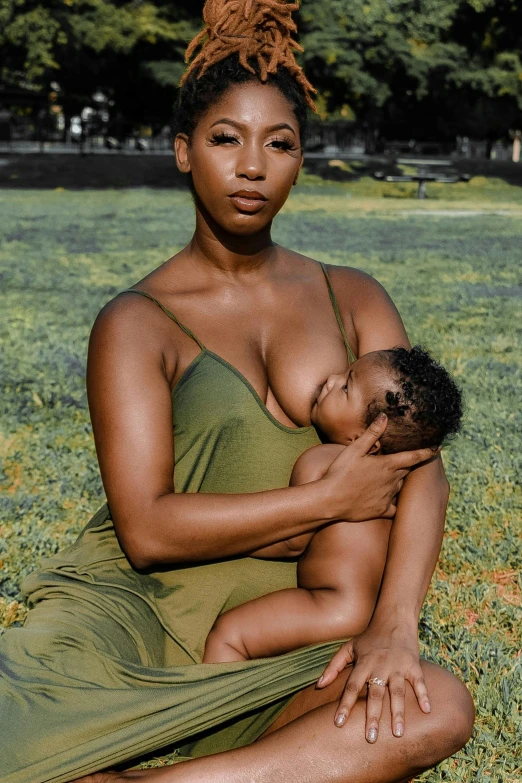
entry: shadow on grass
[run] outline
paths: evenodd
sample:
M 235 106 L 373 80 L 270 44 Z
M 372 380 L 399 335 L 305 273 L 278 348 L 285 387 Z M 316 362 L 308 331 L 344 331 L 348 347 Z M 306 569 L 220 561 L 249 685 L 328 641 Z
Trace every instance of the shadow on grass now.
M 414 172 L 415 168 L 405 165 L 399 165 L 392 159 L 378 156 L 364 160 L 316 159 L 305 159 L 307 173 L 318 176 L 326 182 L 346 183 L 359 181 L 363 177 L 372 176 L 377 172 L 383 172 L 387 175 L 397 175 Z M 522 187 L 522 164 L 516 164 L 509 161 L 500 161 L 477 159 L 467 160 L 451 160 L 450 168 L 457 171 L 461 174 L 468 174 L 472 177 L 480 176 L 485 177 L 492 177 L 504 180 L 506 184 Z M 417 155 L 405 156 L 418 159 Z
M 42 154 L 9 154 L 0 156 L 0 188 L 29 189 L 43 189 L 54 190 L 58 188 L 69 190 L 92 189 L 117 189 L 143 187 L 162 189 L 184 189 L 186 185 L 186 177 L 177 170 L 174 155 L 116 155 L 94 154 L 89 155 L 44 153 Z
M 178 171 L 173 155 L 154 155 L 90 154 L 82 156 L 77 153 L 61 154 L 52 153 L 30 154 L 11 153 L 0 155 L 0 188 L 50 190 L 61 188 L 68 190 L 95 189 L 118 189 L 142 187 L 161 189 L 185 189 L 187 185 L 186 177 Z M 366 177 L 372 177 L 377 170 L 392 175 L 415 172 L 415 169 L 404 165 L 398 166 L 394 160 L 382 156 L 360 160 L 314 159 L 305 157 L 306 173 L 317 177 L 326 184 L 347 184 L 357 182 Z M 503 180 L 507 184 L 522 187 L 522 164 L 484 160 L 456 160 L 451 163 L 451 169 L 473 176 L 492 177 Z M 398 193 L 390 193 L 390 197 L 402 197 Z

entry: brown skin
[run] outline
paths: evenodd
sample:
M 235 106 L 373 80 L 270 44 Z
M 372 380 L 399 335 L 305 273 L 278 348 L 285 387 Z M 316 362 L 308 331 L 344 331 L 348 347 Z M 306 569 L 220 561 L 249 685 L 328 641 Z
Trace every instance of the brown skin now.
M 393 517 L 399 483 L 407 476 L 399 497 L 380 597 L 368 630 L 344 646 L 327 668 L 321 690 L 309 688 L 301 692 L 277 721 L 277 730 L 247 748 L 179 765 L 170 770 L 143 771 L 138 778 L 171 781 L 299 781 L 307 779 L 312 759 L 319 760 L 316 782 L 400 781 L 452 753 L 468 739 L 474 716 L 469 694 L 457 680 L 439 668 L 418 661 L 417 620 L 441 544 L 448 489 L 439 458 L 435 458 L 408 474 L 408 469 L 430 458 L 430 450 L 385 456 L 368 455 L 386 423 L 375 424 L 335 460 L 322 479 L 305 485 L 244 495 L 175 494 L 173 485 L 174 449 L 170 392 L 199 348 L 150 301 L 123 294 L 104 307 L 94 324 L 89 348 L 88 393 L 101 474 L 121 546 L 137 568 L 197 561 L 248 552 L 315 529 L 338 518 L 354 521 Z M 201 118 L 190 141 L 181 135 L 176 140 L 178 167 L 192 173 L 198 197 L 195 234 L 190 245 L 137 284 L 174 312 L 206 345 L 242 371 L 278 420 L 292 427 L 309 425 L 311 405 L 328 376 L 346 370 L 346 355 L 319 266 L 313 261 L 271 243 L 270 222 L 285 200 L 302 167 L 298 124 L 286 99 L 272 86 L 253 83 L 232 88 Z M 409 343 L 399 316 L 385 291 L 371 278 L 355 270 L 333 268 L 332 278 L 350 341 L 359 354 Z M 405 701 L 408 720 L 405 738 L 391 738 L 389 717 L 383 723 L 382 740 L 373 746 L 365 740 L 364 726 L 377 728 L 383 704 L 389 716 L 388 689 L 372 686 L 367 703 L 357 698 L 371 675 L 390 679 L 392 724 L 404 723 Z M 259 210 L 241 210 L 229 195 L 243 189 L 260 191 L 267 199 Z M 211 137 L 224 117 L 234 120 L 234 140 L 218 143 Z M 435 710 L 423 715 L 416 703 L 426 703 L 426 680 Z M 91 776 L 91 781 L 128 779 L 137 773 Z M 349 716 L 341 733 L 332 724 L 339 710 Z M 280 150 L 282 136 L 295 138 L 292 150 Z M 355 663 L 348 676 L 340 671 L 352 659 Z M 269 130 L 282 122 L 293 130 Z
M 360 634 L 367 626 L 374 610 L 386 560 L 391 520 L 379 519 L 364 522 L 364 532 L 359 524 L 338 522 L 325 526 L 314 534 L 303 535 L 253 552 L 252 557 L 277 559 L 300 556 L 297 566 L 298 587 L 273 592 L 229 610 L 218 617 L 206 641 L 203 662 L 210 663 L 237 661 L 273 656 L 316 643 L 352 637 Z M 289 484 L 295 486 L 320 479 L 344 447 L 334 443 L 318 445 L 308 450 L 296 461 Z M 347 378 L 345 374 L 333 378 Z M 349 407 L 345 402 L 338 407 Z M 369 353 L 359 361 L 364 362 Z

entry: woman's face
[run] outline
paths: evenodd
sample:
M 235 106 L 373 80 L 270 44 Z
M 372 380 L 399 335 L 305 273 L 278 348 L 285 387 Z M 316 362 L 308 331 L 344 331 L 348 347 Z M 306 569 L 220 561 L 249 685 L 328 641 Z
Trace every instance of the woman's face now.
M 195 191 L 201 205 L 221 228 L 234 235 L 250 235 L 265 229 L 284 204 L 292 186 L 297 180 L 303 159 L 298 124 L 290 104 L 276 87 L 257 81 L 231 87 L 200 119 L 190 139 L 180 133 L 175 143 L 178 166 L 185 173 L 191 172 Z

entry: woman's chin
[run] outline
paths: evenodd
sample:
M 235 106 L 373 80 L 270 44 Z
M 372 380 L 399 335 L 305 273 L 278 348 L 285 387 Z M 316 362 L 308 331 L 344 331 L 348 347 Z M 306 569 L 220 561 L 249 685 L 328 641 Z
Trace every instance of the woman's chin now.
M 221 225 L 222 230 L 234 236 L 243 237 L 248 237 L 257 235 L 265 232 L 270 229 L 272 222 L 272 217 L 268 220 L 263 216 L 256 214 L 238 213 L 233 219 Z

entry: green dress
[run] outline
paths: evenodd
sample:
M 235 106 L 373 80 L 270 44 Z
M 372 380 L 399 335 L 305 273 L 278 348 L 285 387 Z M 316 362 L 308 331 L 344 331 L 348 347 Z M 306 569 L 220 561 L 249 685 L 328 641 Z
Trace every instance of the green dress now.
M 319 644 L 276 657 L 225 664 L 201 664 L 206 637 L 219 614 L 258 596 L 296 585 L 296 563 L 237 557 L 196 565 L 170 567 L 146 574 L 133 570 L 118 544 L 108 506 L 103 504 L 71 547 L 46 561 L 22 585 L 30 609 L 25 627 L 9 629 L 0 640 L 0 776 L 3 783 L 62 783 L 174 744 L 180 761 L 248 744 L 262 734 L 297 692 L 315 681 L 340 643 Z M 176 460 L 174 480 L 176 492 L 243 493 L 287 486 L 296 458 L 319 441 L 313 426 L 292 428 L 279 424 L 241 373 L 215 353 L 206 349 L 177 318 L 146 292 L 133 291 L 152 300 L 200 345 L 200 352 L 181 377 L 173 391 Z M 323 266 L 334 309 L 351 358 L 335 298 Z

